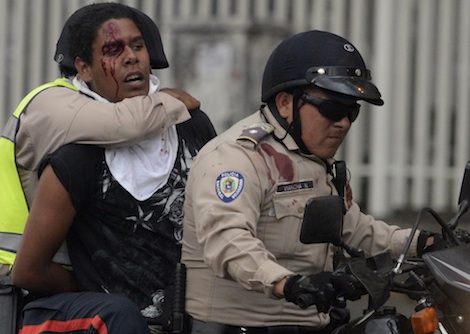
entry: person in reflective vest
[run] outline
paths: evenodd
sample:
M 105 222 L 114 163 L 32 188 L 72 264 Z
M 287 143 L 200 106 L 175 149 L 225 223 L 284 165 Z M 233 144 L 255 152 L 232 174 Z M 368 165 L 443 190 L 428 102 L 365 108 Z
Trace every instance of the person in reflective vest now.
M 3 189 L 0 193 L 0 201 L 2 209 L 0 212 L 0 263 L 5 264 L 12 264 L 14 260 L 17 246 L 21 237 L 28 214 L 28 206 L 24 194 L 16 164 L 15 153 L 15 141 L 18 128 L 20 115 L 35 96 L 47 88 L 61 86 L 76 90 L 65 77 L 40 86 L 31 92 L 20 102 L 15 111 L 11 116 L 4 130 L 0 139 L 0 183 Z M 64 257 L 58 263 L 68 264 L 68 260 Z

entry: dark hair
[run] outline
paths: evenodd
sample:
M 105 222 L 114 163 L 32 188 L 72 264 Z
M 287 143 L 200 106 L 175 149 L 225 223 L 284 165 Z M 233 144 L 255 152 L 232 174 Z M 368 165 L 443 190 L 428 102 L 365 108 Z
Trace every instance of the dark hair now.
M 92 46 L 98 34 L 98 30 L 103 23 L 111 19 L 129 19 L 134 22 L 142 34 L 143 28 L 134 10 L 130 7 L 122 4 L 114 3 L 100 3 L 89 5 L 86 11 L 78 21 L 72 25 L 70 27 L 68 34 L 69 40 L 74 42 L 69 44 L 69 53 L 74 58 L 79 57 L 85 62 L 92 65 L 93 57 L 93 53 Z M 61 72 L 67 75 L 73 75 L 78 72 L 72 73 L 71 69 L 60 68 Z
M 76 75 L 77 73 L 76 69 L 74 68 L 72 69 L 71 67 L 65 66 L 61 64 L 59 64 L 59 70 L 62 76 L 65 77 L 71 77 Z

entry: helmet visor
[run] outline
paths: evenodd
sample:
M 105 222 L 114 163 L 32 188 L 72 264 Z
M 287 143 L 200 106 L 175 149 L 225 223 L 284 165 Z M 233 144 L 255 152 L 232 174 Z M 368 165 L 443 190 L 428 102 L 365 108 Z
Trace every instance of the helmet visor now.
M 382 105 L 385 103 L 381 98 L 381 94 L 378 89 L 370 80 L 370 71 L 366 69 L 362 68 L 334 67 L 319 67 L 315 68 L 311 68 L 307 70 L 306 77 L 309 83 L 326 90 L 357 98 L 376 105 Z

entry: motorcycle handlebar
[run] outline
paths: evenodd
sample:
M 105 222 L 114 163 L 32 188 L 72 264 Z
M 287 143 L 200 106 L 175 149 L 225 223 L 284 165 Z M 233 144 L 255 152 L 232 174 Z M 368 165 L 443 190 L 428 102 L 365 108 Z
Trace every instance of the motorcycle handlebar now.
M 315 303 L 315 299 L 313 295 L 310 293 L 306 293 L 298 296 L 297 299 L 296 303 L 300 308 L 305 309 L 314 304 Z

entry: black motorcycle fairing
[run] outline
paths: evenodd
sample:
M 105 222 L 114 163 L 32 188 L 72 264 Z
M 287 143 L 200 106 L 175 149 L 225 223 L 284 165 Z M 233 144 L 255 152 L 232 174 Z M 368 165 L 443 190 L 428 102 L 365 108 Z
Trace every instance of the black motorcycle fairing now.
M 467 333 L 470 329 L 470 264 L 468 260 L 470 257 L 470 247 L 466 246 L 460 246 L 423 254 L 423 258 L 428 267 L 435 279 L 435 283 L 430 286 L 431 293 L 439 310 L 441 315 L 440 319 L 444 324 L 449 333 Z
M 444 286 L 448 285 L 464 291 L 470 296 L 470 263 L 468 260 L 470 257 L 470 247 L 466 246 L 458 246 L 460 247 L 455 247 L 432 252 L 424 254 L 423 258 L 426 264 L 431 271 L 438 282 Z

